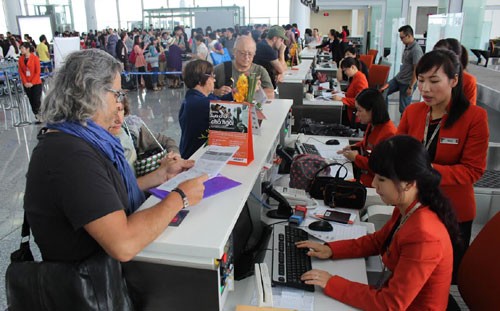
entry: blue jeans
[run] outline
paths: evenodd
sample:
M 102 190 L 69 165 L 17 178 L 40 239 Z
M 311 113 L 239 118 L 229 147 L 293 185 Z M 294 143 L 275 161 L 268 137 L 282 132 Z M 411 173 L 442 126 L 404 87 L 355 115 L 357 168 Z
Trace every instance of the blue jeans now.
M 395 92 L 399 91 L 399 112 L 402 114 L 407 106 L 410 105 L 410 104 L 412 100 L 412 96 L 407 96 L 406 93 L 409 86 L 409 84 L 402 84 L 398 82 L 395 78 L 394 78 L 389 81 L 388 93 L 387 94 L 386 100 L 387 106 L 388 108 L 388 96 Z M 416 85 L 416 83 L 412 91 L 412 95 Z

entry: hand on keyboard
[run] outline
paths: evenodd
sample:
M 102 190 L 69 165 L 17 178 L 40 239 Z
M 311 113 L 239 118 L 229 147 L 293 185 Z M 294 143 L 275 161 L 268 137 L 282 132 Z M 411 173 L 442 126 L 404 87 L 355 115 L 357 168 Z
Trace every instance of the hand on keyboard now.
M 305 273 L 301 276 L 301 280 L 305 282 L 307 284 L 313 285 L 317 285 L 323 288 L 325 288 L 328 281 L 332 276 L 332 275 L 325 271 L 321 270 L 314 269 Z
M 306 254 L 309 256 L 318 258 L 323 259 L 327 259 L 332 257 L 332 252 L 329 246 L 315 242 L 309 241 L 301 241 L 296 243 L 297 248 L 308 248 L 310 249 L 308 253 Z

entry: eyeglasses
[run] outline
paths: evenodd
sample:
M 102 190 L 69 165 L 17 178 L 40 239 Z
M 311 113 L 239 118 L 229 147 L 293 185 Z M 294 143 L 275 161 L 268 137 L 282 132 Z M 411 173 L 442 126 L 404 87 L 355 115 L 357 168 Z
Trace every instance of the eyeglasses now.
M 249 52 L 241 51 L 237 50 L 238 55 L 239 55 L 243 57 L 251 58 L 255 56 L 255 53 L 253 52 Z
M 210 74 L 205 73 L 204 75 L 208 77 L 211 77 L 215 79 L 215 77 L 216 77 L 214 73 L 210 73 Z
M 116 102 L 118 103 L 122 103 L 124 100 L 127 94 L 120 90 L 115 90 L 110 88 L 106 88 L 106 90 L 115 94 L 116 98 Z

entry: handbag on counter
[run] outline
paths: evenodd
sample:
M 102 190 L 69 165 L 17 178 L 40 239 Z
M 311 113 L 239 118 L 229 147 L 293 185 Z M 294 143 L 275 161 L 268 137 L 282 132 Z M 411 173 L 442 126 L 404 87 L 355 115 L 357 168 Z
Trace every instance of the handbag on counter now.
M 8 267 L 5 275 L 6 285 L 7 311 L 20 311 L 31 310 L 35 311 L 64 310 L 88 310 L 125 311 L 134 310 L 123 276 L 120 262 L 107 255 L 103 250 L 99 251 L 83 261 L 75 262 L 34 261 L 29 244 L 30 228 L 25 215 L 21 233 L 22 239 L 20 248 L 11 254 L 11 262 Z
M 311 187 L 311 183 L 315 176 L 316 172 L 320 169 L 328 166 L 328 165 L 324 158 L 318 155 L 310 154 L 299 154 L 293 158 L 290 168 L 290 179 L 289 186 L 292 188 L 303 189 L 309 192 Z M 329 169 L 325 172 L 329 174 Z
M 341 207 L 353 209 L 362 209 L 364 206 L 366 201 L 367 193 L 366 187 L 360 183 L 356 181 L 349 181 L 341 179 L 336 179 L 325 185 L 324 193 L 324 201 L 325 205 L 332 207 Z
M 145 175 L 155 170 L 160 167 L 160 163 L 163 158 L 165 158 L 168 152 L 160 143 L 152 132 L 141 118 L 141 122 L 143 126 L 152 137 L 158 147 L 150 150 L 148 150 L 143 153 L 137 154 L 137 158 L 134 164 L 135 173 L 137 177 Z M 124 125 L 130 138 L 133 140 L 129 129 L 126 122 L 124 121 Z
M 343 180 L 347 177 L 348 173 L 348 169 L 346 168 L 344 164 L 335 162 L 326 165 L 316 171 L 312 180 L 309 192 L 311 196 L 316 199 L 324 199 L 324 194 L 326 185 L 331 183 L 337 180 Z M 339 167 L 334 177 L 329 174 L 329 169 L 334 166 L 339 166 Z M 341 176 L 341 172 L 344 172 L 343 176 Z

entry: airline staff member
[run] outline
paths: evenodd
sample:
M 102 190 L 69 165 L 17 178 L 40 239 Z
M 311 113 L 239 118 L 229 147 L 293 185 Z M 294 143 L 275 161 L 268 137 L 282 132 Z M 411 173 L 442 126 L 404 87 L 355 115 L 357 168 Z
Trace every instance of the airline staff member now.
M 343 154 L 346 158 L 353 162 L 356 167 L 361 170 L 360 182 L 367 187 L 371 187 L 374 175 L 369 169 L 368 163 L 369 157 L 374 147 L 384 140 L 395 135 L 397 130 L 394 124 L 390 119 L 384 98 L 378 90 L 373 88 L 367 88 L 359 93 L 356 99 L 356 115 L 362 124 L 368 124 L 362 141 L 346 147 L 342 150 L 338 151 L 339 154 Z
M 368 88 L 368 82 L 365 75 L 359 70 L 360 66 L 358 60 L 354 58 L 347 58 L 342 61 L 340 66 L 342 70 L 347 76 L 351 81 L 345 93 L 345 98 L 338 95 L 333 95 L 333 100 L 342 101 L 347 107 L 347 115 L 349 123 L 352 124 L 354 123 L 355 101 L 356 96 L 364 89 Z
M 451 38 L 446 38 L 438 41 L 435 45 L 433 49 L 447 49 L 453 51 L 459 58 L 462 65 L 463 73 L 463 77 L 462 81 L 465 97 L 469 100 L 470 104 L 475 105 L 477 104 L 477 81 L 475 77 L 471 74 L 465 71 L 468 63 L 468 54 L 466 49 L 460 43 L 457 39 Z
M 34 115 L 36 119 L 35 123 L 40 125 L 39 113 L 41 102 L 42 88 L 40 59 L 33 53 L 34 49 L 28 41 L 21 44 L 20 49 L 21 55 L 18 61 L 18 68 L 20 77 L 24 87 L 25 92 L 28 98 Z
M 355 239 L 337 241 L 324 244 L 308 241 L 297 242 L 297 248 L 309 248 L 308 255 L 322 259 L 357 258 L 380 254 L 385 267 L 377 287 L 350 281 L 337 275 L 332 276 L 328 272 L 314 269 L 303 274 L 301 278 L 307 284 L 313 284 L 324 288 L 325 294 L 337 300 L 363 310 L 446 310 L 453 267 L 453 244 L 457 239 L 458 233 L 457 222 L 449 202 L 439 189 L 440 177 L 438 172 L 432 167 L 425 149 L 420 142 L 408 135 L 390 137 L 376 146 L 369 160 L 370 167 L 375 174 L 373 185 L 385 204 L 396 205 L 392 217 L 378 232 Z
M 451 201 L 457 216 L 462 237 L 462 247 L 454 248 L 454 274 L 456 272 L 462 257 L 469 244 L 470 240 L 472 222 L 476 214 L 476 204 L 474 194 L 473 185 L 484 173 L 486 166 L 486 159 L 489 137 L 487 114 L 485 110 L 477 106 L 471 105 L 464 95 L 462 85 L 462 67 L 456 54 L 448 50 L 438 49 L 425 54 L 419 62 L 416 68 L 416 73 L 418 80 L 418 88 L 425 102 L 411 104 L 405 111 L 398 128 L 398 134 L 407 134 L 412 136 L 423 143 L 428 152 L 434 167 L 442 176 L 441 187 L 444 193 Z

